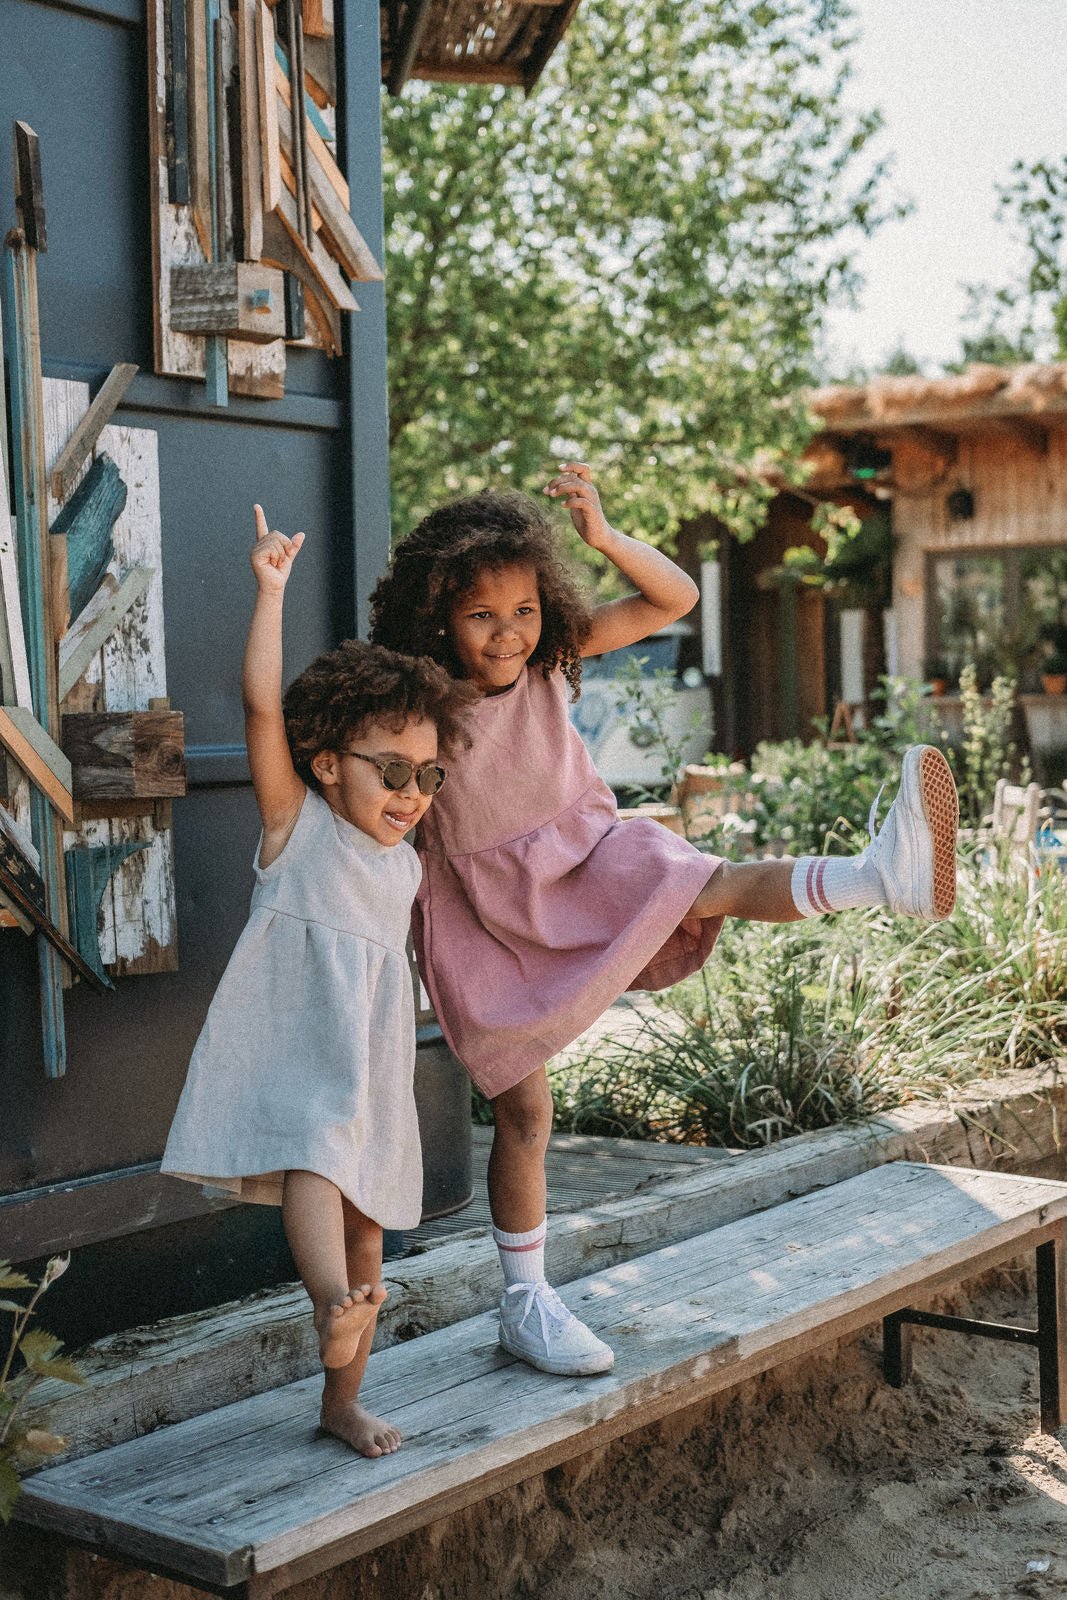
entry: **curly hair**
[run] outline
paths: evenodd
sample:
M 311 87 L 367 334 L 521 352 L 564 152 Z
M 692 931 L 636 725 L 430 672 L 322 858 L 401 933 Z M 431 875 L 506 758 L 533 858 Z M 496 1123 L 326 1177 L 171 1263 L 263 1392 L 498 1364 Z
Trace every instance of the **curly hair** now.
M 319 786 L 310 764 L 320 750 L 339 751 L 349 739 L 359 738 L 370 723 L 377 722 L 398 733 L 411 718 L 431 720 L 436 726 L 442 754 L 469 747 L 471 739 L 466 727 L 466 712 L 478 696 L 472 687 L 457 681 L 427 656 L 414 657 L 360 641 L 348 640 L 316 658 L 289 686 L 283 698 L 285 729 L 294 765 L 303 781 L 317 790 Z
M 579 697 L 582 670 L 581 649 L 591 630 L 591 609 L 560 554 L 555 530 L 535 501 L 518 492 L 487 490 L 442 506 L 424 518 L 397 547 L 390 568 L 371 596 L 371 639 L 392 649 L 430 656 L 457 678 L 464 672 L 453 645 L 450 622 L 453 607 L 472 591 L 481 571 L 527 562 L 535 567 L 542 614 L 541 634 L 530 661 L 541 665 L 545 678 L 559 667 L 571 688 L 573 700 Z

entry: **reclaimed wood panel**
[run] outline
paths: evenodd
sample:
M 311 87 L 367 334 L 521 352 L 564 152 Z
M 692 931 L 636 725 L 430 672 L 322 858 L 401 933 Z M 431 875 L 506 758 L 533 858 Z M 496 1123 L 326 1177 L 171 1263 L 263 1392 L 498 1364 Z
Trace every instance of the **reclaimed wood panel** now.
M 184 752 L 184 717 L 180 711 L 146 711 L 64 715 L 62 722 L 63 748 L 72 768 L 74 797 L 80 800 L 137 799 L 182 796 L 186 791 Z
M 56 500 L 62 502 L 74 489 L 103 428 L 109 422 L 138 370 L 135 364 L 121 363 L 114 366 L 83 417 L 72 431 L 49 470 L 49 493 Z M 50 515 L 50 525 L 56 519 Z
M 137 567 L 148 569 L 148 579 L 136 579 L 139 595 L 124 611 L 92 660 L 86 665 L 75 692 L 67 696 L 66 711 L 149 711 L 153 700 L 166 696 L 160 511 L 157 434 L 111 423 L 101 431 L 96 448 L 112 457 L 127 488 L 127 501 L 113 528 L 114 555 L 109 573 L 121 590 Z M 105 846 L 145 840 L 150 847 L 132 856 L 117 869 L 103 898 L 100 937 L 101 960 L 113 974 L 175 969 L 177 960 L 172 830 L 158 827 L 149 802 L 149 812 L 133 817 L 87 819 L 65 833 L 64 846 Z M 89 408 L 88 386 L 61 380 L 44 381 L 45 432 L 56 456 Z
M 250 1596 L 268 1595 L 559 1462 L 841 1336 L 986 1263 L 1049 1235 L 1067 1215 L 1067 1185 L 1034 1179 L 897 1162 L 575 1283 L 564 1292 L 569 1305 L 616 1346 L 616 1369 L 595 1379 L 547 1378 L 500 1352 L 490 1314 L 371 1356 L 365 1402 L 394 1419 L 407 1435 L 403 1450 L 370 1466 L 338 1442 L 315 1437 L 318 1378 L 311 1378 L 151 1434 L 100 1455 L 50 1469 L 27 1481 L 20 1517 L 214 1583 L 247 1582 Z

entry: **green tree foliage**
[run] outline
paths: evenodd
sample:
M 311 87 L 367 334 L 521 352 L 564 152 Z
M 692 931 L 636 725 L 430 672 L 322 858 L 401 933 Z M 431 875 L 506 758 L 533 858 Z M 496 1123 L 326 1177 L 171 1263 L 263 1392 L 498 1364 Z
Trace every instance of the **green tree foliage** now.
M 1012 228 L 1024 250 L 1023 274 L 1017 282 L 996 288 L 985 284 L 970 285 L 966 320 L 975 330 L 963 338 L 963 362 L 985 361 L 997 364 L 1067 359 L 1067 154 L 1060 158 L 1015 163 L 1010 181 L 998 189 L 998 215 Z
M 879 119 L 849 111 L 841 99 L 848 76 L 848 10 L 842 0 L 587 0 L 532 96 L 498 88 L 414 85 L 385 110 L 394 510 L 400 533 L 442 497 L 501 482 L 533 490 L 558 459 L 576 454 L 595 463 L 611 515 L 654 538 L 668 537 L 682 518 L 710 510 L 742 537 L 759 525 L 767 492 L 750 474 L 757 458 L 791 458 L 809 432 L 798 390 L 811 377 L 821 312 L 852 285 L 844 231 L 878 224 L 881 169 L 864 152 Z

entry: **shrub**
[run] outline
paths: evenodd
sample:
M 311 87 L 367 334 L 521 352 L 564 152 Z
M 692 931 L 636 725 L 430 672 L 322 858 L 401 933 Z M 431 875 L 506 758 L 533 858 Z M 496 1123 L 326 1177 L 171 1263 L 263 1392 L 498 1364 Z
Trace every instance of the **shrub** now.
M 0 1371 L 0 1522 L 8 1522 L 20 1491 L 19 1470 L 24 1461 L 37 1457 L 63 1453 L 68 1441 L 43 1429 L 24 1427 L 20 1413 L 28 1394 L 46 1376 L 77 1385 L 85 1381 L 73 1363 L 58 1355 L 62 1342 L 42 1329 L 29 1327 L 39 1299 L 67 1268 L 70 1257 L 52 1257 L 38 1283 L 0 1261 L 0 1291 L 32 1291 L 26 1302 L 0 1298 L 0 1310 L 13 1318 L 6 1356 Z

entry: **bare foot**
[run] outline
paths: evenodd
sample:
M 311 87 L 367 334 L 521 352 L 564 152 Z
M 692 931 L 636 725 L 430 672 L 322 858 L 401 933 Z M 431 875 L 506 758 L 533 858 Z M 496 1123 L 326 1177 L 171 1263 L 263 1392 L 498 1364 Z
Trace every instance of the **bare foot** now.
M 395 1452 L 401 1445 L 404 1436 L 395 1426 L 372 1414 L 356 1401 L 329 1406 L 324 1402 L 320 1415 L 320 1425 L 323 1430 L 341 1439 L 365 1457 L 374 1458 Z
M 315 1312 L 314 1323 L 320 1339 L 320 1357 L 325 1368 L 346 1367 L 355 1356 L 362 1335 L 387 1297 L 387 1291 L 382 1283 L 373 1286 L 365 1285 L 349 1291 L 335 1302 Z

